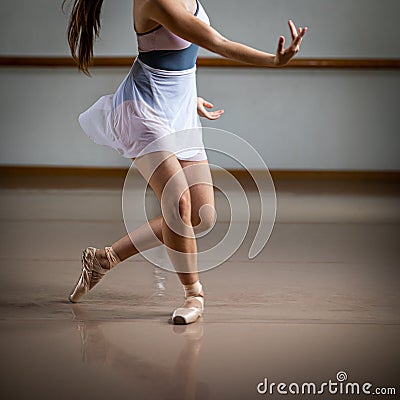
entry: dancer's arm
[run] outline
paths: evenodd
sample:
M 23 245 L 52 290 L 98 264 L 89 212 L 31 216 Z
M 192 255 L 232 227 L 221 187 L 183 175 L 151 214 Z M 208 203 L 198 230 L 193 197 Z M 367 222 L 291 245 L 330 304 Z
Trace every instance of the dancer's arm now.
M 194 43 L 206 49 L 229 59 L 262 66 L 277 67 L 285 65 L 297 54 L 302 40 L 308 28 L 299 28 L 297 31 L 293 22 L 289 20 L 289 26 L 291 33 L 292 41 L 287 49 L 284 48 L 285 38 L 281 36 L 278 43 L 276 54 L 270 54 L 230 40 L 226 38 L 213 28 L 192 14 L 186 7 L 185 3 L 181 0 L 150 0 L 146 3 L 152 20 L 164 26 L 169 30 L 187 41 Z
M 210 108 L 214 107 L 213 104 L 206 100 L 198 96 L 197 101 L 197 112 L 200 117 L 204 117 L 209 119 L 211 120 L 215 120 L 219 118 L 224 112 L 224 110 L 222 109 L 212 111 L 208 111 L 206 108 Z

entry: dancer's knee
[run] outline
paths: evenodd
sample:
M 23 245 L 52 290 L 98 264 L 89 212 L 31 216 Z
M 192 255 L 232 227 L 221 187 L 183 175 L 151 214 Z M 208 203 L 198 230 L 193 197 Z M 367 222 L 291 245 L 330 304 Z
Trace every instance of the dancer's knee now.
M 175 195 L 163 198 L 162 205 L 162 209 L 164 217 L 168 219 L 170 218 L 174 221 L 183 221 L 187 224 L 191 224 L 191 203 L 189 189 L 179 196 Z
M 198 233 L 210 230 L 214 226 L 216 217 L 216 212 L 214 207 L 210 204 L 205 203 L 201 206 L 197 212 L 192 212 L 192 225 L 196 233 Z
M 186 223 L 192 222 L 191 221 L 191 199 L 189 190 L 184 191 L 178 200 L 178 210 L 180 218 Z

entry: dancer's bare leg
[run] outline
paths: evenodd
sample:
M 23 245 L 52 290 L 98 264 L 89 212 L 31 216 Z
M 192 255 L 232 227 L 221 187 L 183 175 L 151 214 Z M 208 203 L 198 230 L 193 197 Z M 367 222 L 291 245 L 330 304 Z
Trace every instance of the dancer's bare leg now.
M 135 160 L 135 164 L 142 175 L 149 185 L 153 190 L 159 201 L 161 206 L 163 219 L 161 225 L 162 240 L 166 247 L 169 257 L 177 272 L 183 272 L 182 276 L 183 284 L 190 284 L 198 281 L 197 264 L 197 247 L 191 220 L 191 196 L 187 180 L 181 165 L 174 154 L 163 152 L 154 152 L 143 156 Z M 133 238 L 133 242 L 138 250 L 143 250 L 138 245 Z
M 205 231 L 209 229 L 214 225 L 215 219 L 214 198 L 214 194 L 210 169 L 207 161 L 196 162 L 180 160 L 189 188 L 190 193 L 192 210 L 191 217 L 191 222 L 195 233 Z M 178 275 L 182 283 L 185 284 L 186 274 L 178 273 Z M 196 272 L 196 276 L 198 280 L 198 275 Z
M 191 205 L 191 223 L 195 233 L 209 229 L 214 224 L 214 195 L 210 170 L 207 160 L 203 161 L 188 161 L 178 160 L 187 179 L 190 193 Z M 160 245 L 160 242 L 164 243 L 162 233 L 163 217 L 159 216 L 151 220 L 134 231 L 130 235 L 126 235 L 111 245 L 122 261 L 130 257 L 139 253 L 138 249 L 132 243 L 131 236 L 134 240 L 134 242 L 140 244 L 138 247 L 143 251 L 154 247 Z M 183 284 L 189 284 L 195 282 L 198 278 L 198 274 L 178 273 L 180 279 Z M 106 269 L 108 261 L 104 250 L 99 250 L 98 258 Z M 196 168 L 189 168 L 192 166 Z

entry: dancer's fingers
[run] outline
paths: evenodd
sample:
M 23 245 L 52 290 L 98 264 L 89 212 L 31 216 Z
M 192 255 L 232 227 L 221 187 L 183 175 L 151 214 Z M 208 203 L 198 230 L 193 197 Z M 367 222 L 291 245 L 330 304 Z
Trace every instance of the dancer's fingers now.
M 289 20 L 288 22 L 291 33 L 292 39 L 293 41 L 297 36 L 297 32 L 296 27 L 292 20 Z
M 295 46 L 295 47 L 300 45 L 302 41 L 302 39 L 304 36 L 307 30 L 307 28 L 303 28 L 305 29 L 302 29 L 298 36 L 297 36 L 293 42 L 293 46 Z
M 224 110 L 216 110 L 218 111 L 208 112 L 206 113 L 206 117 L 211 120 L 214 120 L 219 118 L 224 112 Z
M 281 54 L 284 52 L 284 48 L 285 40 L 284 36 L 281 36 L 279 39 L 278 43 L 278 47 L 277 51 L 280 55 Z

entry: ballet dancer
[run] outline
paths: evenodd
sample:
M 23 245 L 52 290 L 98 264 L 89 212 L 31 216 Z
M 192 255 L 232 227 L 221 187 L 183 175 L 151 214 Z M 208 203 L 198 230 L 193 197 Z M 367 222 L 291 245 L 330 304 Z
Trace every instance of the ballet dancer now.
M 201 127 L 200 117 L 216 120 L 224 113 L 222 109 L 211 111 L 213 104 L 197 95 L 195 75 L 196 71 L 196 60 L 199 46 L 226 58 L 250 64 L 268 67 L 281 67 L 287 64 L 298 52 L 307 27 L 297 29 L 292 20 L 288 22 L 292 41 L 285 49 L 285 37 L 280 36 L 275 54 L 267 53 L 228 39 L 211 26 L 207 13 L 198 0 L 134 0 L 133 22 L 138 44 L 138 54 L 129 72 L 115 93 L 102 97 L 79 117 L 79 123 L 85 132 L 95 143 L 112 147 L 124 157 L 132 159 L 139 171 L 156 195 L 161 207 L 162 214 L 105 248 L 86 247 L 81 256 L 82 270 L 77 283 L 69 297 L 70 302 L 77 302 L 102 279 L 107 272 L 123 261 L 145 249 L 164 244 L 184 289 L 184 304 L 173 312 L 171 317 L 173 324 L 188 324 L 196 321 L 204 312 L 204 291 L 199 279 L 196 254 L 197 250 L 195 234 L 212 228 L 215 218 L 213 186 L 205 148 L 194 147 L 184 151 L 174 151 L 169 148 L 151 149 L 151 144 L 170 133 Z M 78 65 L 79 70 L 88 75 L 93 55 L 94 42 L 100 33 L 102 0 L 74 0 L 71 11 L 67 34 L 71 53 Z M 115 1 L 115 8 L 121 5 Z

